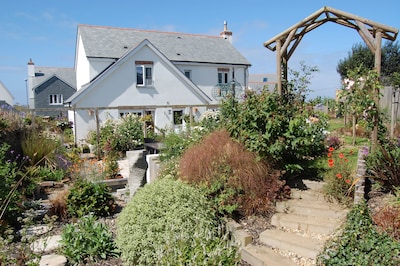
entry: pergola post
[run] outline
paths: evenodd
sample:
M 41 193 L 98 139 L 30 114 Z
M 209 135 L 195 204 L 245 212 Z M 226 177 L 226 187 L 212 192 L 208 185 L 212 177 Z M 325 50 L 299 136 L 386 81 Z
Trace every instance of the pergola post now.
M 375 40 L 375 59 L 374 66 L 377 72 L 379 78 L 381 74 L 381 57 L 382 53 L 381 48 L 382 36 L 382 32 L 379 28 L 376 33 Z M 371 138 L 371 146 L 373 152 L 376 148 L 378 139 L 378 127 L 379 117 L 378 110 L 375 111 L 377 111 L 373 118 L 373 125 L 374 125 Z M 375 88 L 374 94 L 374 98 L 375 104 L 377 109 L 379 109 L 379 88 Z
M 278 93 L 281 97 L 282 95 L 282 71 L 281 66 L 282 68 L 282 63 L 281 48 L 281 40 L 279 39 L 277 40 L 276 41 L 276 62 L 277 80 L 277 87 Z

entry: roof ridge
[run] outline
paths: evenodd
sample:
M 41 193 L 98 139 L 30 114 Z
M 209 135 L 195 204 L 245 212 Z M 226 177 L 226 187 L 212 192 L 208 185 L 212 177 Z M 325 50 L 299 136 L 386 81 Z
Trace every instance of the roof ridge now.
M 84 27 L 99 28 L 109 29 L 122 30 L 127 30 L 141 32 L 149 32 L 165 34 L 173 34 L 177 35 L 194 36 L 203 37 L 214 38 L 222 38 L 219 36 L 213 35 L 197 34 L 193 34 L 181 32 L 170 32 L 158 30 L 149 30 L 130 28 L 121 27 L 109 26 L 89 25 L 87 24 L 78 24 L 78 28 L 82 26 Z

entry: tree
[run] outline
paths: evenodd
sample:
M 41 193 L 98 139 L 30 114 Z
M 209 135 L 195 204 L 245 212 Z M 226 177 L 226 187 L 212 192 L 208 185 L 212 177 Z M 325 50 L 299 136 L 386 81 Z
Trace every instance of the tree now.
M 336 70 L 340 75 L 342 79 L 348 78 L 348 72 L 354 70 L 359 67 L 364 70 L 370 70 L 374 68 L 374 61 L 375 59 L 373 54 L 365 44 L 355 44 L 352 48 L 347 57 L 339 61 Z M 387 42 L 383 45 L 382 50 L 381 75 L 384 77 L 389 77 L 395 72 L 400 72 L 400 44 L 397 42 Z

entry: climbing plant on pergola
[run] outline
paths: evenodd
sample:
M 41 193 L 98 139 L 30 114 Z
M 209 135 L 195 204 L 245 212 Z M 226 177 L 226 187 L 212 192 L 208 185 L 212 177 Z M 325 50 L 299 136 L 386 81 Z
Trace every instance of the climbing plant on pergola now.
M 288 61 L 301 41 L 305 34 L 328 22 L 333 22 L 356 30 L 371 51 L 375 57 L 375 61 L 374 66 L 379 76 L 381 72 L 381 48 L 382 38 L 394 41 L 397 37 L 398 29 L 375 22 L 334 8 L 325 6 L 291 27 L 274 37 L 268 41 L 264 42 L 264 46 L 272 51 L 276 51 L 277 83 L 277 90 L 280 95 L 286 91 L 287 82 L 288 68 Z M 377 131 L 378 117 L 374 117 L 374 129 L 371 138 L 374 145 L 377 140 Z M 379 93 L 375 92 L 375 102 L 378 107 L 379 101 Z

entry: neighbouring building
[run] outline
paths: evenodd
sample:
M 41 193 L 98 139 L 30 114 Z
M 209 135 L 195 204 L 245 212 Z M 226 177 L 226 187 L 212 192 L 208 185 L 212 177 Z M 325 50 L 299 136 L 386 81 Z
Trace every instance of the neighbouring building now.
M 76 91 L 76 78 L 74 68 L 44 67 L 36 66 L 31 59 L 28 63 L 28 76 L 27 80 L 28 102 L 28 108 L 35 110 L 35 115 L 57 117 L 67 116 L 68 114 L 67 108 L 64 107 L 64 101 L 74 94 Z
M 13 106 L 14 102 L 14 98 L 10 91 L 7 88 L 0 80 L 0 102 L 3 102 L 11 106 Z

